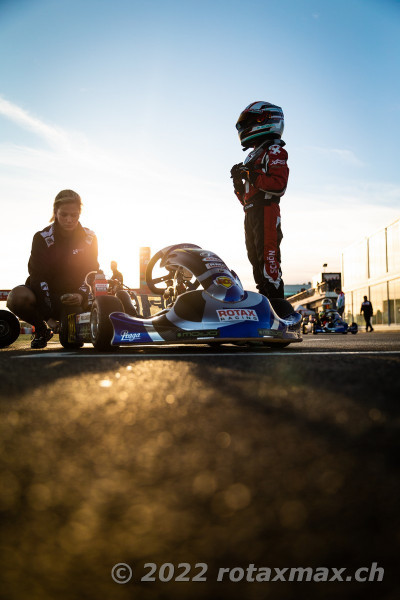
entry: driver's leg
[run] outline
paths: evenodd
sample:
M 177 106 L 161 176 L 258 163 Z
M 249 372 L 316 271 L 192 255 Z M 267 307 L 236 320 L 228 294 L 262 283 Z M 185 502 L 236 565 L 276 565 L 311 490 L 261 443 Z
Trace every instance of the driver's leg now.
M 7 308 L 22 320 L 35 326 L 39 325 L 44 320 L 44 316 L 41 315 L 38 306 L 36 297 L 33 291 L 26 286 L 21 285 L 12 289 L 7 298 Z
M 31 344 L 31 348 L 42 348 L 46 347 L 48 341 L 53 335 L 51 331 L 47 326 L 46 321 L 49 315 L 46 315 L 40 310 L 35 293 L 27 286 L 22 285 L 12 289 L 7 299 L 7 306 L 11 312 L 21 319 L 31 324 L 35 327 L 35 334 Z
M 258 266 L 258 279 L 256 281 L 259 292 L 269 298 L 284 298 L 284 288 L 280 264 L 280 244 L 283 236 L 282 235 L 280 224 L 280 209 L 277 203 L 272 202 L 268 205 L 256 204 L 247 212 L 251 213 L 253 237 L 253 242 L 256 254 L 256 259 Z
M 258 289 L 261 284 L 262 286 L 263 278 L 262 271 L 257 253 L 256 240 L 257 242 L 257 227 L 255 224 L 257 223 L 257 219 L 253 219 L 256 211 L 254 207 L 247 210 L 245 214 L 245 241 L 248 258 L 252 266 L 254 280 Z

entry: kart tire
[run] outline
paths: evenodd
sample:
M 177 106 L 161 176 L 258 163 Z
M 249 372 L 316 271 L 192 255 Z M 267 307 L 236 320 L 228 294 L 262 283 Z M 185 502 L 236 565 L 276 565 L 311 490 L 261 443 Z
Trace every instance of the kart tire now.
M 0 310 L 0 348 L 6 347 L 12 344 L 18 337 L 20 333 L 20 324 L 18 318 L 11 312 L 7 310 Z
M 115 295 L 122 303 L 124 312 L 129 315 L 133 317 L 138 317 L 139 308 L 136 293 L 135 298 L 136 307 L 134 304 L 129 294 L 126 290 L 118 290 Z
M 84 346 L 84 342 L 78 341 L 70 342 L 68 339 L 68 312 L 65 312 L 61 317 L 60 323 L 59 336 L 59 340 L 64 349 L 78 349 Z
M 91 337 L 92 343 L 96 350 L 101 351 L 110 351 L 116 349 L 116 346 L 112 346 L 111 343 L 114 333 L 113 325 L 110 319 L 110 314 L 114 312 L 124 312 L 124 307 L 120 299 L 115 296 L 98 296 L 95 300 L 92 306 L 90 319 Z

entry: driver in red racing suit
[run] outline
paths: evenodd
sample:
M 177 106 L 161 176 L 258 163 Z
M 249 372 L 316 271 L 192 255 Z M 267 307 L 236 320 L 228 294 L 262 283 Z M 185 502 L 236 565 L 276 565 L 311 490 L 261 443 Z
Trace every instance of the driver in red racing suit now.
M 287 162 L 288 156 L 281 138 L 284 126 L 284 116 L 281 108 L 266 102 L 253 102 L 240 115 L 236 126 L 243 149 L 253 148 L 243 163 L 235 164 L 231 170 L 235 193 L 245 210 L 245 238 L 248 257 L 252 265 L 254 279 L 259 292 L 269 298 L 284 298 L 284 285 L 282 279 L 280 245 L 282 239 L 281 222 L 279 202 L 286 189 L 289 173 Z

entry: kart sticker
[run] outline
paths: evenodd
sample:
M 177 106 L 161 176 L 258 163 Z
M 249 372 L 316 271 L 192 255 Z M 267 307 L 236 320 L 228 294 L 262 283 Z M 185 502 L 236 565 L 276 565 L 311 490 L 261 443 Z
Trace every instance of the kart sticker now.
M 220 262 L 223 264 L 224 264 L 222 260 L 218 256 L 214 255 L 215 256 L 205 257 L 207 258 L 202 258 L 202 262 Z
M 213 281 L 218 285 L 219 285 L 223 286 L 228 289 L 233 286 L 235 285 L 235 283 L 230 277 L 224 276 L 219 276 Z
M 121 341 L 136 341 L 134 340 L 140 339 L 141 335 L 140 333 L 130 333 L 126 330 L 125 330 L 121 332 Z
M 76 315 L 74 314 L 69 314 L 67 318 L 68 324 L 67 328 L 68 334 L 68 342 L 73 344 L 76 340 L 76 321 L 75 319 Z
M 211 330 L 199 330 L 185 331 L 181 331 L 177 332 L 176 337 L 178 339 L 189 339 L 193 338 L 198 339 L 207 339 L 217 337 L 219 334 L 219 330 L 215 329 Z
M 219 321 L 238 321 L 242 320 L 259 321 L 258 315 L 254 309 L 237 308 L 235 309 L 220 309 L 216 311 L 218 316 Z
M 90 313 L 84 313 L 76 315 L 76 322 L 80 324 L 89 323 L 90 323 Z
M 259 336 L 262 337 L 275 337 L 280 335 L 278 331 L 275 331 L 271 329 L 259 329 L 258 332 Z

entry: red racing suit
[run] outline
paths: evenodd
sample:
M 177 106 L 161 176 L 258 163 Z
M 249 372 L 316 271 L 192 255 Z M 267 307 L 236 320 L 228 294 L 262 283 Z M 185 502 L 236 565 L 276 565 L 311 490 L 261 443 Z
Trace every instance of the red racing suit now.
M 280 198 L 286 191 L 289 173 L 287 162 L 288 154 L 283 147 L 285 143 L 279 139 L 273 140 L 262 148 L 256 148 L 248 155 L 243 164 L 241 179 L 233 176 L 235 193 L 244 208 L 245 214 L 245 238 L 248 257 L 253 268 L 253 274 L 256 285 L 260 293 L 270 298 L 284 298 L 284 285 L 282 279 L 280 245 L 282 238 L 280 209 L 279 204 Z

